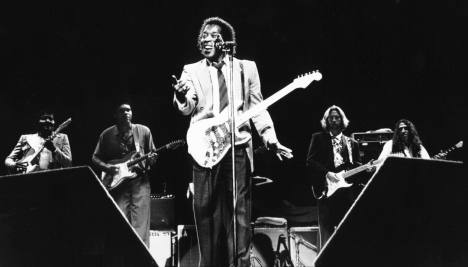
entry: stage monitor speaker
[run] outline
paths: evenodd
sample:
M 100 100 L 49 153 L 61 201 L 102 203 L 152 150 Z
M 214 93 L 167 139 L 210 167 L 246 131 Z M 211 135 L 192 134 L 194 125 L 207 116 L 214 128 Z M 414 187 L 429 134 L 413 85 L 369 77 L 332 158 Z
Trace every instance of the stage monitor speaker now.
M 319 232 L 318 230 L 318 226 L 307 226 L 303 227 L 292 227 L 289 229 L 290 245 L 290 254 L 294 267 L 301 267 L 312 266 L 318 253 L 318 242 L 319 238 L 318 236 Z
M 150 229 L 155 230 L 175 230 L 175 213 L 174 204 L 175 198 L 171 195 L 167 195 L 159 196 L 151 195 L 151 212 Z
M 450 161 L 436 160 L 412 159 L 393 157 L 388 157 L 379 170 L 373 175 L 336 230 L 317 257 L 315 267 L 342 266 L 380 266 L 384 267 L 397 266 L 452 267 L 468 266 L 468 254 L 466 250 L 468 246 L 468 220 L 466 215 L 468 188 L 468 181 L 463 163 Z
M 173 231 L 156 231 L 150 230 L 150 245 L 149 250 L 159 267 L 174 267 L 175 265 L 174 255 L 175 249 L 175 237 Z
M 98 178 L 89 167 L 75 167 L 71 168 L 38 172 L 22 175 L 12 175 L 0 177 L 0 266 L 61 266 L 157 266 L 149 251 L 128 222 Z
M 199 250 L 196 229 L 194 225 L 178 225 L 177 230 L 177 237 L 178 243 L 177 241 L 178 253 L 177 257 L 178 259 L 178 267 L 189 267 L 198 266 L 199 258 Z

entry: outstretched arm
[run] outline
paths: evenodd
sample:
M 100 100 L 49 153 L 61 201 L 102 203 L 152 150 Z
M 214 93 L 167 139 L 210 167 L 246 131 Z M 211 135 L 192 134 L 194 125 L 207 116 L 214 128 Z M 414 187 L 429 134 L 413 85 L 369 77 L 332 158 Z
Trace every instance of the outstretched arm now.
M 198 99 L 193 81 L 185 67 L 181 75 L 180 79 L 177 79 L 173 74 L 174 82 L 173 86 L 174 94 L 173 103 L 183 115 L 188 115 L 192 113 L 198 103 Z

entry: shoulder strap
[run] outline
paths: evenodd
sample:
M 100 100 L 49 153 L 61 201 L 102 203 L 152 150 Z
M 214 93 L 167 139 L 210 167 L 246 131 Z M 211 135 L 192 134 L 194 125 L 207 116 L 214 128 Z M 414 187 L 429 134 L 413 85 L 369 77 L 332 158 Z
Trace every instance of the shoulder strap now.
M 346 136 L 343 133 L 342 138 L 343 141 L 345 146 L 346 146 L 348 153 L 349 160 L 350 164 L 353 164 L 353 160 L 352 151 L 351 142 L 350 138 Z
M 136 151 L 136 153 L 139 153 L 141 149 L 140 148 L 139 141 L 138 143 L 139 137 L 136 125 L 132 125 L 132 130 L 134 143 Z

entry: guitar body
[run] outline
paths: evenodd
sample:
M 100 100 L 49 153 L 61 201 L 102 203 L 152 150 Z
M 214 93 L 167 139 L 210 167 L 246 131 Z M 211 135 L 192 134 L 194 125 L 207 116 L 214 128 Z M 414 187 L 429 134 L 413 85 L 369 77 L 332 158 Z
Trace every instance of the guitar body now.
M 126 156 L 122 159 L 112 160 L 108 162 L 108 163 L 118 167 L 118 172 L 113 175 L 102 171 L 102 179 L 103 183 L 109 190 L 113 190 L 125 181 L 136 178 L 137 174 L 128 167 L 128 163 L 135 157 L 137 153 L 131 153 Z
M 36 144 L 32 143 L 34 147 L 30 147 L 30 148 L 21 160 L 19 160 L 16 164 L 24 166 L 24 169 L 20 169 L 22 170 L 17 173 L 25 174 L 33 172 L 39 170 L 38 157 L 43 148 L 43 142 Z
M 187 138 L 188 152 L 199 165 L 206 168 L 211 168 L 221 161 L 221 160 L 227 153 L 231 147 L 231 142 L 230 121 L 228 117 L 227 107 L 219 116 L 198 121 L 190 125 L 190 126 L 187 132 Z M 250 140 L 250 135 L 246 133 L 242 135 L 236 128 L 236 145 L 244 144 Z
M 187 138 L 188 152 L 199 165 L 206 168 L 211 168 L 218 163 L 227 153 L 231 147 L 231 130 L 230 119 L 228 115 L 230 106 L 227 106 L 220 115 L 213 118 L 204 119 L 191 124 L 187 132 Z M 293 82 L 263 101 L 257 104 L 253 107 L 239 116 L 240 118 L 235 119 L 236 123 L 235 127 L 236 145 L 244 144 L 250 140 L 251 136 L 246 132 L 243 136 L 238 132 L 239 127 L 249 122 L 250 119 L 266 109 L 271 105 L 297 88 L 305 88 L 313 81 L 317 81 L 321 80 L 322 76 L 320 72 L 316 71 L 297 77 Z
M 30 173 L 35 171 L 39 168 L 38 164 L 33 164 L 33 160 L 37 160 L 38 152 L 37 154 L 34 148 L 31 148 L 28 152 L 22 159 L 17 162 L 17 164 L 20 164 L 26 167 L 22 171 L 18 172 L 24 174 Z
M 346 171 L 342 171 L 337 174 L 338 180 L 337 182 L 332 182 L 328 179 L 326 179 L 327 183 L 326 197 L 329 197 L 335 193 L 338 189 L 343 188 L 351 187 L 353 184 L 347 182 L 343 175 L 345 172 Z
M 148 154 L 141 155 L 137 152 L 133 152 L 128 154 L 123 158 L 109 161 L 108 163 L 118 168 L 118 171 L 114 174 L 110 174 L 102 171 L 102 182 L 106 188 L 110 191 L 114 189 L 124 182 L 128 180 L 134 179 L 138 177 L 137 173 L 134 172 L 132 167 L 141 162 L 152 158 L 157 157 L 159 152 L 171 149 L 171 150 L 180 147 L 186 143 L 182 140 L 177 140 L 160 147 L 154 151 L 150 151 Z
M 369 169 L 383 162 L 384 158 L 380 160 L 372 160 L 366 164 L 357 167 L 349 170 L 343 170 L 336 175 L 338 179 L 338 181 L 336 182 L 332 182 L 327 179 L 326 178 L 327 183 L 327 187 L 325 195 L 327 198 L 333 195 L 338 189 L 343 188 L 351 187 L 353 184 L 346 181 L 346 179 L 357 174 Z

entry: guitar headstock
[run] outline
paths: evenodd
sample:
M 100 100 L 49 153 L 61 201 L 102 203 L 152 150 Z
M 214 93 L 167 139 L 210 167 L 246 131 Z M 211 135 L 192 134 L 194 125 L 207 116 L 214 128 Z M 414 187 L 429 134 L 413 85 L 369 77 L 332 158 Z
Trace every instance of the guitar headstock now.
M 463 146 L 463 141 L 459 141 L 455 146 L 457 148 L 462 148 Z
M 185 141 L 183 140 L 177 140 L 172 142 L 171 142 L 166 145 L 166 149 L 170 149 L 173 150 L 180 147 L 181 146 L 185 145 Z
M 54 132 L 54 134 L 58 134 L 59 133 L 70 124 L 72 120 L 71 117 L 69 118 L 64 122 L 58 126 Z
M 293 84 L 298 88 L 306 88 L 311 82 L 315 81 L 319 81 L 322 79 L 322 75 L 318 70 L 316 71 L 315 71 L 300 75 L 296 78 L 294 79 Z

